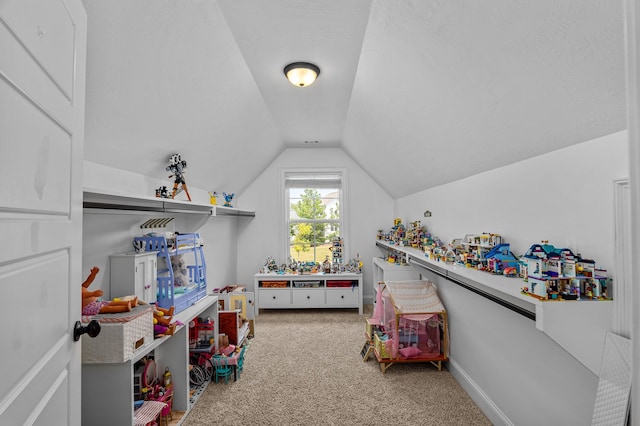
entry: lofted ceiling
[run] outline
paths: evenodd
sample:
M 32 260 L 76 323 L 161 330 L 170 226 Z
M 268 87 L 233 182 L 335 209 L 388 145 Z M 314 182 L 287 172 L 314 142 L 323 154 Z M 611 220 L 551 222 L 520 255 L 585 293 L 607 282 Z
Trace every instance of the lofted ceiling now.
M 187 162 L 187 184 L 203 189 L 241 193 L 287 148 L 319 149 L 340 147 L 394 198 L 399 197 L 624 129 L 626 125 L 622 2 L 610 0 L 494 0 L 486 3 L 470 0 L 132 0 L 83 0 L 88 16 L 88 32 L 85 160 L 164 179 L 169 155 L 178 152 Z M 320 78 L 311 86 L 299 89 L 286 81 L 282 70 L 289 62 L 308 61 L 321 67 Z

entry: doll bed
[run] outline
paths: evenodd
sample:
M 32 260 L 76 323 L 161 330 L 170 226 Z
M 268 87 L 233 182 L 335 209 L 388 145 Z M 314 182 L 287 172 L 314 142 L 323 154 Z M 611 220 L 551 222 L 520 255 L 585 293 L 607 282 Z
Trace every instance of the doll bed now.
M 383 373 L 394 363 L 421 362 L 431 362 L 441 371 L 442 361 L 448 361 L 448 329 L 446 311 L 438 296 L 433 283 L 427 280 L 415 280 L 411 281 L 388 281 L 378 284 L 376 299 L 376 305 L 372 322 L 380 324 L 370 329 L 371 336 L 368 336 L 374 348 L 374 353 Z

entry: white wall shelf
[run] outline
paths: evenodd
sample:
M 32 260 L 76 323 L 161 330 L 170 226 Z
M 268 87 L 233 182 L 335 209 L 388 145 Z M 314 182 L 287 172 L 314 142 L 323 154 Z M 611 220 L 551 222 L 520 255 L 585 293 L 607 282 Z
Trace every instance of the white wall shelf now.
M 373 290 L 377 288 L 376 284 L 385 281 L 400 281 L 415 280 L 419 279 L 419 272 L 411 265 L 407 264 L 391 263 L 380 258 L 373 258 L 372 265 L 373 280 L 372 285 Z
M 500 305 L 533 320 L 536 328 L 547 335 L 595 374 L 599 374 L 606 332 L 611 329 L 612 301 L 543 301 L 521 293 L 521 288 L 525 285 L 521 278 L 511 278 L 477 270 L 459 265 L 430 260 L 423 251 L 413 248 L 397 246 L 384 241 L 376 240 L 376 245 L 381 248 L 395 250 L 406 254 L 409 264 L 436 274 Z
M 209 216 L 236 216 L 255 217 L 255 212 L 236 208 L 178 200 L 148 196 L 133 196 L 122 193 L 109 192 L 85 188 L 83 194 L 83 205 L 84 209 L 114 210 L 123 211 L 146 211 L 168 213 L 187 213 L 204 215 Z

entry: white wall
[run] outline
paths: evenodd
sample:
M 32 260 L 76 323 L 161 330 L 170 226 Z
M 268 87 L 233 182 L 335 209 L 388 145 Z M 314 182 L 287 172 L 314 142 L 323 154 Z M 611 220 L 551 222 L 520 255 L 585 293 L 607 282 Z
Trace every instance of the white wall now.
M 492 232 L 501 234 L 511 245 L 512 252 L 517 255 L 523 254 L 531 244 L 544 240 L 559 247 L 568 247 L 608 269 L 615 289 L 613 181 L 629 176 L 627 133 L 620 132 L 404 197 L 395 201 L 395 214 L 408 222 L 419 218 L 429 231 L 446 242 L 470 233 Z M 451 337 L 451 370 L 482 407 L 490 412 L 495 423 L 580 425 L 590 423 L 597 384 L 597 377 L 536 328 L 534 322 L 442 279 L 427 276 L 437 281 L 439 293 L 449 313 Z M 422 215 L 428 208 L 434 215 L 426 220 Z
M 218 217 L 208 218 L 194 214 L 167 214 L 147 212 L 128 212 L 102 211 L 92 210 L 83 214 L 83 277 L 87 276 L 92 266 L 97 266 L 102 270 L 89 289 L 102 289 L 105 293 L 105 297 L 109 297 L 109 255 L 131 251 L 131 242 L 133 237 L 141 235 L 139 225 L 152 217 L 174 217 L 175 230 L 183 233 L 199 232 L 205 241 L 205 260 L 207 267 L 207 283 L 208 291 L 236 282 L 237 244 L 237 225 L 242 219 L 234 217 Z M 169 179 L 158 179 L 85 161 L 84 166 L 84 187 L 94 190 L 127 194 L 133 196 L 149 197 L 155 195 L 155 188 L 172 183 Z M 188 187 L 193 202 L 205 204 L 210 203 L 207 191 L 196 188 Z M 175 199 L 186 200 L 185 194 L 180 194 Z
M 250 205 L 256 212 L 256 217 L 245 224 L 239 222 L 238 237 L 238 249 L 239 257 L 237 277 L 240 283 L 253 284 L 253 275 L 257 273 L 267 257 L 272 256 L 280 263 L 287 261 L 280 256 L 287 233 L 283 229 L 283 214 L 280 177 L 282 168 L 346 168 L 348 172 L 348 200 L 346 208 L 349 222 L 349 233 L 345 242 L 348 251 L 345 257 L 351 258 L 358 252 L 364 263 L 363 276 L 365 301 L 372 303 L 373 297 L 371 258 L 380 254 L 375 245 L 376 230 L 393 224 L 393 199 L 363 171 L 353 159 L 340 149 L 334 149 L 287 149 L 274 161 L 242 195 L 244 205 Z M 385 164 L 381 158 L 381 167 Z

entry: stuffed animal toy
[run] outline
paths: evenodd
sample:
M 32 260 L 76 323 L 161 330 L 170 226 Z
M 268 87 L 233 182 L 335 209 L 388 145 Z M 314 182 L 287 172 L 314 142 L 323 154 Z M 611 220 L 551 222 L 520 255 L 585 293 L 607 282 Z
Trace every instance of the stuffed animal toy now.
M 174 286 L 185 286 L 189 285 L 189 280 L 187 268 L 185 260 L 183 255 L 171 256 L 171 262 L 174 278 Z

